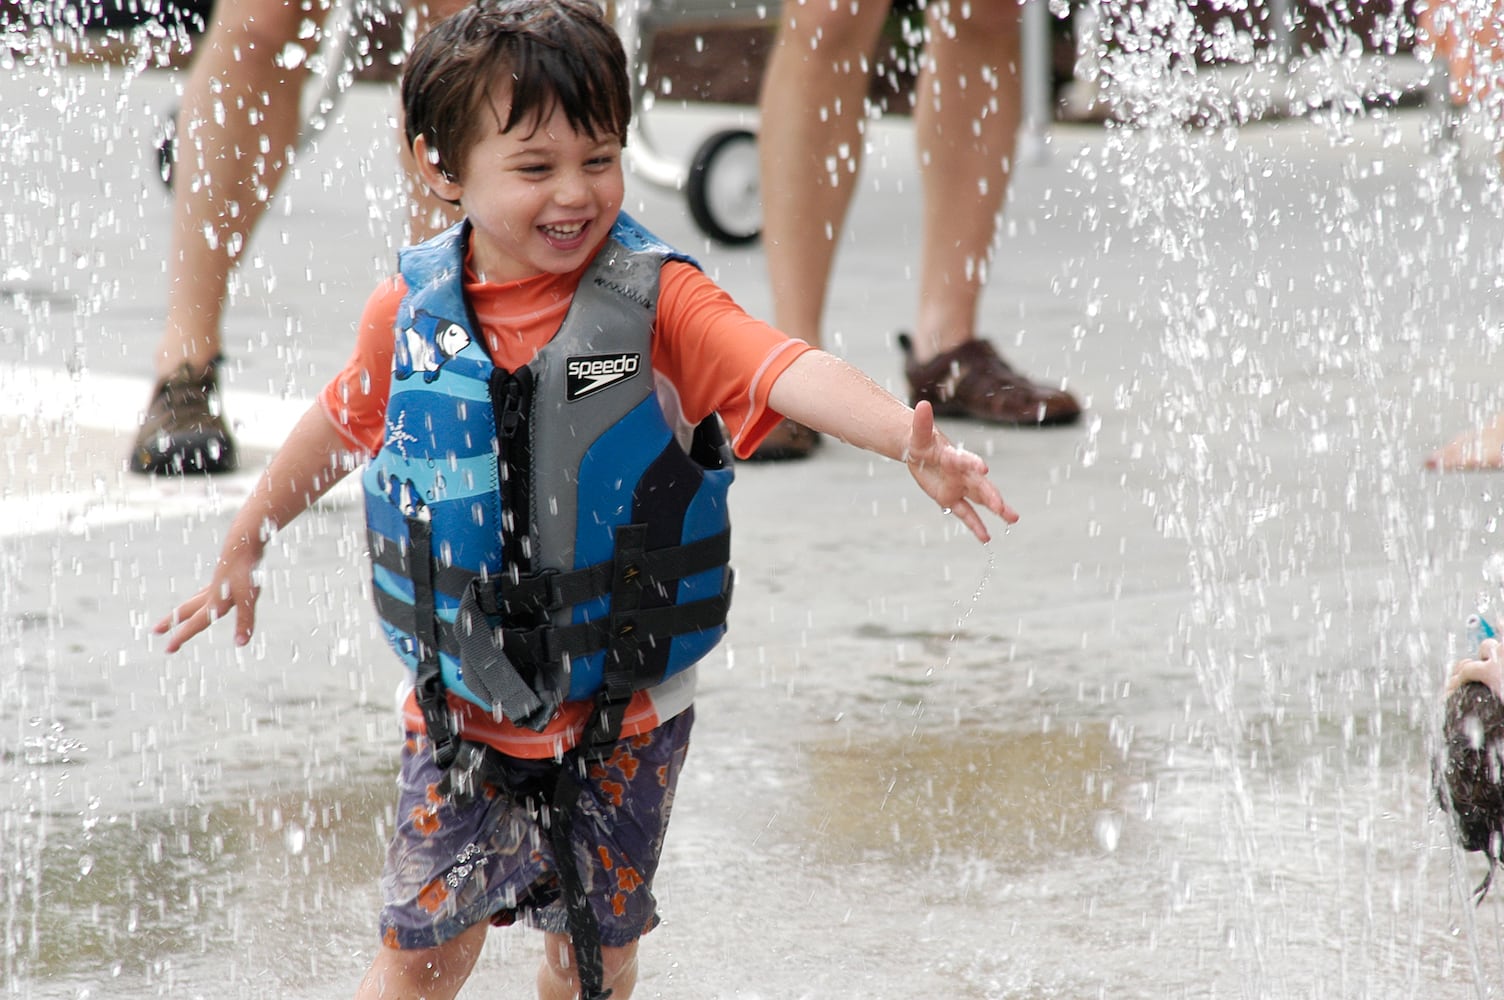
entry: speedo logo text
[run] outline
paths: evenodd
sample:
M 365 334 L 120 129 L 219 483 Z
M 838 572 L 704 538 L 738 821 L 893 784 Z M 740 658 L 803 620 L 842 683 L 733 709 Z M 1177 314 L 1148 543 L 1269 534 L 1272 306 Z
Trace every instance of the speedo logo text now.
M 641 365 L 641 355 L 631 352 L 617 354 L 570 357 L 566 363 L 567 384 L 566 401 L 574 401 L 631 378 L 637 374 Z

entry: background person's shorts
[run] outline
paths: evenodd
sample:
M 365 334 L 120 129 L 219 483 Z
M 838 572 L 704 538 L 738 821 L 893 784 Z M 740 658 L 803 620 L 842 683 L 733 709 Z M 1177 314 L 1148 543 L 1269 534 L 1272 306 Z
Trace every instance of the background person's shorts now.
M 383 904 L 380 920 L 383 945 L 414 950 L 439 945 L 483 920 L 506 925 L 519 919 L 542 930 L 567 935 L 567 919 L 549 839 L 530 804 L 503 796 L 481 797 L 467 810 L 457 811 L 433 790 L 441 778 L 424 737 L 410 733 L 404 745 L 399 779 L 398 828 L 390 843 L 381 881 Z M 575 858 L 599 923 L 602 946 L 622 948 L 657 924 L 656 902 L 651 889 L 693 721 L 692 708 L 650 732 L 618 741 L 610 759 L 589 769 L 574 819 Z M 513 761 L 527 775 L 541 775 L 555 766 L 553 761 Z

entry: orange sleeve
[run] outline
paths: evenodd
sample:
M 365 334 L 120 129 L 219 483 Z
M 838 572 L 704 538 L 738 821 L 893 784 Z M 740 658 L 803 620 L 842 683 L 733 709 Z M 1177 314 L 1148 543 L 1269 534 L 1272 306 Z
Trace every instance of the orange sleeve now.
M 654 370 L 673 382 L 686 420 L 695 424 L 712 413 L 718 413 L 728 428 L 735 454 L 745 459 L 783 417 L 768 407 L 768 394 L 774 382 L 798 356 L 814 348 L 749 315 L 722 289 L 691 264 L 674 261 L 662 267 L 653 354 Z
M 344 367 L 319 393 L 319 402 L 331 422 L 351 447 L 373 455 L 382 446 L 385 429 L 385 411 L 389 393 L 395 340 L 394 331 L 398 308 L 407 287 L 399 276 L 383 282 L 371 295 L 363 310 L 354 351 Z

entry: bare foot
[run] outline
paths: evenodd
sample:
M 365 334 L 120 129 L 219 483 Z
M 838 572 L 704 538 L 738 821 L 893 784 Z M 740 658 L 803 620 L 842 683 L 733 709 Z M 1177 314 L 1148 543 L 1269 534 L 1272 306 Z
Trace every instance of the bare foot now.
M 1443 447 L 1426 457 L 1425 468 L 1437 471 L 1475 471 L 1504 469 L 1504 412 L 1480 429 L 1460 435 Z

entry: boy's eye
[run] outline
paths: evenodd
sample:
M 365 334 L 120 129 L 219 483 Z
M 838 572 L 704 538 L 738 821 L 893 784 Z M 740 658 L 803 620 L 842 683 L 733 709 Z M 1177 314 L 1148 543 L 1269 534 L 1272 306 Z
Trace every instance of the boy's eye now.
M 617 159 L 616 154 L 603 154 L 587 160 L 587 166 L 594 168 L 603 168 L 608 167 L 615 163 Z

